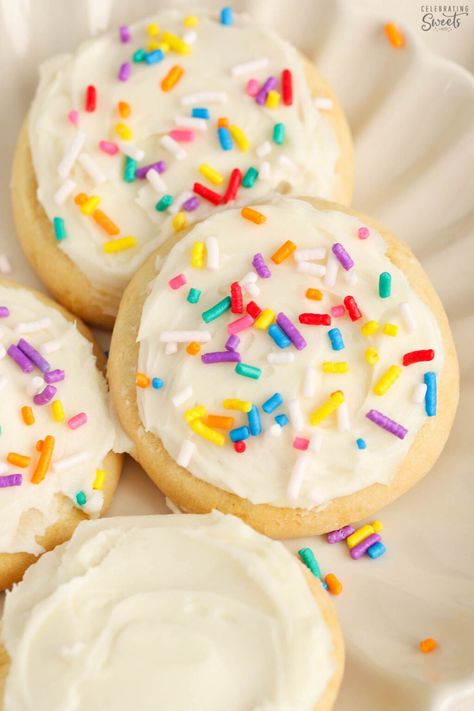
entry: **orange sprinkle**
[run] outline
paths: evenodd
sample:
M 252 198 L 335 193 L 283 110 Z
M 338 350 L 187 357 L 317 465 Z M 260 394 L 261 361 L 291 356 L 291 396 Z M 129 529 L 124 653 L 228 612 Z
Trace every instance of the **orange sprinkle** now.
M 426 654 L 436 649 L 438 646 L 437 641 L 432 638 L 427 638 L 419 642 L 419 647 L 421 651 L 422 652 Z
M 92 216 L 98 225 L 99 224 L 106 233 L 112 236 L 120 233 L 120 231 L 116 224 L 102 211 L 100 209 L 96 209 L 93 213 Z
M 32 483 L 38 484 L 43 480 L 48 470 L 51 460 L 55 443 L 54 436 L 48 435 L 45 438 L 37 464 L 31 479 Z
M 384 30 L 387 37 L 391 45 L 395 48 L 403 48 L 405 45 L 405 37 L 395 23 L 391 22 L 384 25 Z
M 259 212 L 253 209 L 248 207 L 244 207 L 241 211 L 241 216 L 248 220 L 253 222 L 256 224 L 263 224 L 266 220 L 266 216 Z
M 136 374 L 135 380 L 136 386 L 142 388 L 146 388 L 150 386 L 150 378 L 148 378 L 145 374 L 138 372 Z
M 44 443 L 44 440 L 41 440 L 41 439 L 37 441 L 35 447 L 37 451 L 41 451 L 43 447 Z
M 222 416 L 209 414 L 207 417 L 207 425 L 210 427 L 220 429 L 229 430 L 233 427 L 234 423 L 234 418 L 229 416 Z
M 119 115 L 123 118 L 127 118 L 131 113 L 131 108 L 130 106 L 127 102 L 123 101 L 119 101 L 118 105 L 118 109 Z
M 272 261 L 276 264 L 279 264 L 289 257 L 296 248 L 296 244 L 294 244 L 291 240 L 287 240 L 271 257 Z
M 186 350 L 188 354 L 193 356 L 198 354 L 201 348 L 200 344 L 194 341 L 190 342 L 186 348 Z
M 314 300 L 322 300 L 323 296 L 323 293 L 318 289 L 312 288 L 308 288 L 306 292 L 306 298 Z
M 30 457 L 13 452 L 10 452 L 7 456 L 7 462 L 12 464 L 21 468 L 25 468 L 29 466 L 31 459 Z
M 167 75 L 163 79 L 161 82 L 161 89 L 166 92 L 170 91 L 178 82 L 184 74 L 184 69 L 179 65 L 174 65 L 169 71 Z
M 27 406 L 23 406 L 21 409 L 21 413 L 22 417 L 23 420 L 26 425 L 30 425 L 34 424 L 35 420 L 35 418 L 31 407 Z
M 217 127 L 219 128 L 226 127 L 224 128 L 229 128 L 229 119 L 226 117 L 219 117 L 217 123 Z
M 77 205 L 83 205 L 87 200 L 88 199 L 86 194 L 84 193 L 80 193 L 75 196 L 74 201 Z
M 329 572 L 324 579 L 327 585 L 330 592 L 335 595 L 339 595 L 342 591 L 343 587 L 341 583 L 335 575 Z

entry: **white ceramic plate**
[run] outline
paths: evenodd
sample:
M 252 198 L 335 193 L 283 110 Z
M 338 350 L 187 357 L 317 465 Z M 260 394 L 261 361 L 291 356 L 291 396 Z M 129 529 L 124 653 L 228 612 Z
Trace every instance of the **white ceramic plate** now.
M 396 51 L 387 42 L 381 27 L 391 17 L 373 15 L 354 3 L 330 3 L 324 0 L 250 0 L 232 4 L 274 27 L 313 59 L 335 88 L 349 117 L 355 140 L 357 172 L 354 206 L 381 219 L 412 246 L 437 288 L 446 307 L 457 343 L 462 373 L 461 403 L 452 436 L 439 462 L 423 482 L 380 514 L 386 528 L 382 536 L 389 552 L 381 559 L 352 561 L 344 544 L 329 546 L 322 537 L 291 542 L 288 547 L 295 552 L 302 544 L 312 546 L 324 572 L 335 572 L 344 584 L 344 593 L 335 600 L 341 618 L 347 644 L 347 668 L 336 711 L 404 711 L 408 710 L 465 711 L 474 709 L 474 560 L 472 442 L 469 411 L 474 407 L 473 229 L 472 200 L 473 195 L 474 85 L 466 70 L 437 58 L 408 35 L 406 49 Z M 67 50 L 92 33 L 151 14 L 158 4 L 148 0 L 40 0 L 1 0 L 2 129 L 0 133 L 2 185 L 0 219 L 0 252 L 8 255 L 13 267 L 12 278 L 37 287 L 38 283 L 15 242 L 7 187 L 16 136 L 34 91 L 38 63 L 51 54 Z M 167 512 L 163 498 L 136 464 L 128 462 L 110 515 Z M 438 640 L 440 649 L 427 656 L 418 652 L 418 641 L 429 636 Z M 196 2 L 173 2 L 189 12 Z M 217 9 L 222 3 L 201 2 Z

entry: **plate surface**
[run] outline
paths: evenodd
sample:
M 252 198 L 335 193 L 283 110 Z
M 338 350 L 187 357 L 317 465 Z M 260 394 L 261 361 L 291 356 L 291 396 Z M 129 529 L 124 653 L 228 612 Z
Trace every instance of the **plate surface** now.
M 469 410 L 474 407 L 474 334 L 473 297 L 474 221 L 473 212 L 474 83 L 466 70 L 436 57 L 409 34 L 405 50 L 393 50 L 380 28 L 391 17 L 379 16 L 354 2 L 330 3 L 320 0 L 300 0 L 296 14 L 291 0 L 250 0 L 232 5 L 273 26 L 313 60 L 336 89 L 348 116 L 355 140 L 357 170 L 354 206 L 380 219 L 411 245 L 439 292 L 449 316 L 457 344 L 462 376 L 460 407 L 449 443 L 434 470 L 416 487 L 381 513 L 387 554 L 379 561 L 352 561 L 344 544 L 329 546 L 322 537 L 288 543 L 291 551 L 310 544 L 325 572 L 335 572 L 344 585 L 344 593 L 336 600 L 347 644 L 347 669 L 336 711 L 403 711 L 409 710 L 464 711 L 474 708 L 474 560 L 472 444 Z M 0 196 L 0 251 L 12 261 L 12 278 L 35 287 L 40 286 L 15 242 L 7 187 L 16 136 L 34 92 L 38 63 L 53 53 L 66 51 L 93 33 L 151 14 L 157 4 L 149 0 L 69 0 L 18 1 L 4 0 L 0 3 L 1 61 L 9 70 L 2 75 L 3 126 L 0 137 L 2 192 Z M 137 465 L 129 460 L 109 515 L 168 512 L 164 499 Z M 427 636 L 437 639 L 441 648 L 430 655 L 421 655 L 416 645 Z M 170 2 L 186 11 L 205 4 L 217 10 L 221 2 Z

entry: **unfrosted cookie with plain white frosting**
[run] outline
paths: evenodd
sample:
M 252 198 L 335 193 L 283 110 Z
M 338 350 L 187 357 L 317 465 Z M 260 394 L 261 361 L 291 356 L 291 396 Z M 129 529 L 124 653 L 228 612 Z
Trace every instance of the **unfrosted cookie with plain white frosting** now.
M 206 516 L 178 515 L 111 518 L 80 524 L 70 541 L 47 554 L 28 571 L 23 582 L 7 595 L 1 638 L 9 656 L 0 666 L 0 676 L 7 674 L 4 696 L 4 711 L 70 711 L 74 709 L 129 711 L 133 708 L 145 710 L 187 711 L 192 708 L 210 711 L 247 711 L 251 709 L 288 709 L 328 711 L 332 707 L 342 675 L 344 656 L 343 643 L 334 608 L 322 586 L 282 544 L 260 535 L 234 517 L 213 513 Z
M 139 271 L 125 293 L 113 335 L 109 365 L 111 390 L 122 424 L 134 443 L 132 452 L 158 486 L 183 510 L 201 512 L 215 508 L 236 514 L 266 534 L 278 537 L 306 535 L 331 530 L 374 513 L 416 483 L 432 467 L 446 441 L 458 403 L 458 367 L 447 318 L 430 282 L 408 247 L 379 225 L 356 212 L 330 203 L 277 197 L 271 202 L 219 213 L 198 224 L 167 252 L 160 250 Z
M 0 520 L 0 590 L 20 579 L 26 567 L 42 552 L 67 539 L 84 516 L 98 516 L 109 505 L 120 475 L 122 457 L 113 452 L 117 431 L 109 412 L 109 398 L 105 380 L 97 366 L 104 367 L 105 358 L 87 328 L 44 295 L 0 278 Z
M 353 183 L 351 141 L 344 115 L 332 92 L 311 63 L 303 59 L 291 45 L 246 16 L 234 16 L 232 25 L 223 24 L 217 16 L 199 12 L 194 28 L 183 11 L 169 9 L 152 18 L 93 39 L 79 46 L 74 53 L 55 57 L 42 66 L 40 83 L 16 151 L 12 194 L 18 235 L 25 252 L 41 278 L 58 300 L 87 321 L 111 327 L 123 289 L 145 257 L 178 230 L 235 201 L 239 204 L 275 191 L 311 194 L 349 203 Z

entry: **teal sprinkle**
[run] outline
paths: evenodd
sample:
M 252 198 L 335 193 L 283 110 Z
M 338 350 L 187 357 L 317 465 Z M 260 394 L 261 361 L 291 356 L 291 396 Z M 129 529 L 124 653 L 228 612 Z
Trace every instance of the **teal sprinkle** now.
M 257 169 L 252 166 L 246 171 L 242 181 L 242 186 L 246 188 L 252 188 L 254 185 L 259 173 Z
M 125 160 L 123 178 L 125 182 L 134 182 L 136 175 L 137 161 L 132 158 L 128 156 L 125 156 Z
M 379 294 L 380 298 L 387 298 L 391 296 L 391 274 L 387 272 L 382 272 L 379 277 Z
M 256 367 L 243 363 L 238 363 L 235 368 L 235 372 L 240 375 L 248 377 L 257 380 L 260 378 L 262 372 L 260 368 Z
M 190 288 L 187 298 L 187 301 L 192 304 L 198 303 L 202 293 L 202 291 L 198 289 L 192 288 Z
M 309 548 L 303 548 L 298 551 L 298 555 L 299 555 L 302 561 L 306 566 L 313 574 L 318 579 L 322 580 L 321 572 L 317 561 L 312 550 Z
M 133 59 L 133 62 L 138 63 L 144 61 L 146 53 L 145 49 L 141 48 L 134 52 L 132 59 Z
M 53 217 L 53 224 L 55 235 L 57 241 L 61 241 L 66 238 L 67 235 L 65 225 L 64 219 L 60 217 Z
M 76 502 L 79 506 L 83 506 L 87 501 L 87 498 L 85 493 L 81 490 L 82 491 L 77 492 L 75 496 Z
M 164 194 L 160 199 L 155 205 L 155 209 L 160 212 L 164 211 L 172 205 L 173 201 L 174 200 L 172 196 L 168 194 Z
M 219 302 L 209 309 L 202 313 L 202 319 L 207 323 L 211 322 L 220 316 L 231 308 L 231 297 L 227 296 Z
M 285 135 L 285 125 L 282 123 L 277 123 L 274 125 L 273 132 L 273 140 L 275 144 L 281 145 L 284 143 Z

